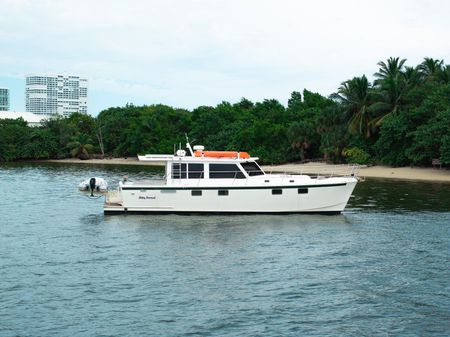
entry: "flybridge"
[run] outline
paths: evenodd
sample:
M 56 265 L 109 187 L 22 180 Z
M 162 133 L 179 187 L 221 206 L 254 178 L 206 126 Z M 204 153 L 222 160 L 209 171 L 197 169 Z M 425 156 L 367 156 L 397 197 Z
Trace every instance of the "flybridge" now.
M 247 160 L 255 161 L 259 159 L 258 157 L 251 157 L 247 152 L 231 151 L 205 151 L 203 145 L 197 145 L 192 148 L 188 142 L 185 147 L 190 151 L 190 155 L 186 155 L 186 151 L 181 149 L 177 150 L 174 155 L 154 154 L 138 155 L 138 159 L 141 161 L 162 162 L 173 161 L 178 161 L 182 160 L 189 161 L 211 161 L 218 160 L 225 161 L 223 160 L 242 161 L 249 161 Z

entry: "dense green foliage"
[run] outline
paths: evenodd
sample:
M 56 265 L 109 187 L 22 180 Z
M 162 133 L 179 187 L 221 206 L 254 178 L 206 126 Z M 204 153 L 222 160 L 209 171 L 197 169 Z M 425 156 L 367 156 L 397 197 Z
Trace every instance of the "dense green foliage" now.
M 175 147 L 185 143 L 184 134 L 187 133 L 194 144 L 204 144 L 208 149 L 248 151 L 265 163 L 277 163 L 300 160 L 323 159 L 335 162 L 381 163 L 394 166 L 415 165 L 430 165 L 433 158 L 440 159 L 443 164 L 450 164 L 450 66 L 439 60 L 427 58 L 417 67 L 407 67 L 404 59 L 391 58 L 378 64 L 379 70 L 374 74 L 375 80 L 372 84 L 365 75 L 344 81 L 336 92 L 327 98 L 306 90 L 302 93 L 293 91 L 286 107 L 273 98 L 254 103 L 244 98 L 235 104 L 223 102 L 215 107 L 201 106 L 191 111 L 162 105 L 140 106 L 129 105 L 104 110 L 95 118 L 85 115 L 75 114 L 68 118 L 49 119 L 42 127 L 28 127 L 23 120 L 0 120 L 0 160 L 62 158 L 71 156 L 86 159 L 94 154 L 112 156 L 133 156 L 139 153 L 172 153 Z

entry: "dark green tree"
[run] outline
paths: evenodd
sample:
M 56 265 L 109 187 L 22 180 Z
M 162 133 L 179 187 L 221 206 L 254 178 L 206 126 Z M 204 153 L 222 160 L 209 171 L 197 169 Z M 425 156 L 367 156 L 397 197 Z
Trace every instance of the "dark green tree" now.
M 68 148 L 72 157 L 82 159 L 89 159 L 90 155 L 92 152 L 93 148 L 92 141 L 87 134 L 79 133 L 71 139 L 73 140 L 67 144 L 67 148 Z
M 365 75 L 361 77 L 355 77 L 342 83 L 338 90 L 337 94 L 332 95 L 344 108 L 346 110 L 350 120 L 348 126 L 349 131 L 353 133 L 358 133 L 367 139 L 371 138 L 371 137 L 375 131 L 375 122 L 372 113 L 373 95 L 371 92 L 371 86 Z

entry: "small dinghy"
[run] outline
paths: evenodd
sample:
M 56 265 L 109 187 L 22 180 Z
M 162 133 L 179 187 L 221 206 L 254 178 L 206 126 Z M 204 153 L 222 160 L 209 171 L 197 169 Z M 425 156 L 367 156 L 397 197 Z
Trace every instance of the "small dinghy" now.
M 107 192 L 108 186 L 107 182 L 103 178 L 93 177 L 92 178 L 82 181 L 78 186 L 79 191 L 90 192 L 92 196 L 94 191 L 95 192 Z

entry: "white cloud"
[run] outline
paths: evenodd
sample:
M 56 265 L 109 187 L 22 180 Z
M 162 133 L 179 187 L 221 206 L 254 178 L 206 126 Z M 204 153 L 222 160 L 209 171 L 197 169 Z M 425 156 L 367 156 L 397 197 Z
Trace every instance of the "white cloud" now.
M 0 0 L 0 45 L 4 46 L 0 58 L 0 75 L 9 76 L 37 72 L 62 72 L 79 74 L 90 78 L 91 96 L 98 90 L 116 95 L 123 95 L 126 101 L 155 103 L 159 101 L 178 106 L 192 107 L 202 104 L 214 104 L 223 100 L 236 100 L 243 96 L 253 99 L 272 97 L 286 100 L 291 91 L 306 88 L 329 95 L 342 81 L 364 73 L 370 76 L 376 71 L 376 63 L 390 56 L 407 57 L 410 64 L 417 64 L 425 56 L 450 59 L 450 47 L 446 40 L 450 25 L 446 16 L 450 11 L 450 4 L 445 1 L 382 1 L 372 2 L 351 0 L 335 1 L 216 0 L 122 1 L 65 1 Z M 107 100 L 98 105 L 109 106 Z

